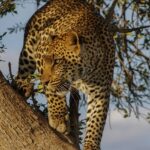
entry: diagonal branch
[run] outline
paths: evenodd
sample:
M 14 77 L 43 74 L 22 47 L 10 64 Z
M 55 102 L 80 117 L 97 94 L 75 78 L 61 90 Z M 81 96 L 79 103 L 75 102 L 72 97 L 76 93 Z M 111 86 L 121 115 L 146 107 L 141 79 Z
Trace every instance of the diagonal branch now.
M 146 25 L 148 26 L 143 26 L 135 28 L 130 28 L 132 29 L 128 28 L 119 28 L 115 26 L 114 25 L 111 29 L 112 32 L 117 33 L 115 32 L 123 33 L 127 33 L 132 32 L 136 31 L 134 32 L 139 31 L 143 29 L 148 28 L 150 27 L 150 25 Z
M 70 122 L 71 132 L 70 134 L 73 138 L 73 140 L 79 150 L 80 150 L 80 146 L 79 145 L 80 141 L 79 136 L 79 115 L 78 111 L 79 113 L 78 109 L 79 103 L 80 98 L 79 91 L 72 87 L 70 97 L 70 106 L 69 110 L 70 114 Z

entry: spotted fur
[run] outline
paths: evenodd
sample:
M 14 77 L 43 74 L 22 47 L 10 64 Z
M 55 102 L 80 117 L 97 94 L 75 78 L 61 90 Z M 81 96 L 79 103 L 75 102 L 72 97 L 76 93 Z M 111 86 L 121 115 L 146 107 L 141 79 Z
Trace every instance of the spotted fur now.
M 25 95 L 29 97 L 32 87 L 30 81 L 30 77 L 35 71 L 37 69 L 41 77 L 41 79 L 48 102 L 48 112 L 49 124 L 55 129 L 63 133 L 67 131 L 68 124 L 68 113 L 65 98 L 66 93 L 73 87 L 80 90 L 88 96 L 87 103 L 88 104 L 87 113 L 86 134 L 84 142 L 84 150 L 99 150 L 104 126 L 107 114 L 109 103 L 110 89 L 112 81 L 115 56 L 113 36 L 109 26 L 103 17 L 96 14 L 92 6 L 81 0 L 54 0 L 48 2 L 45 6 L 35 13 L 28 23 L 26 29 L 24 46 L 20 56 L 18 74 L 16 78 L 19 86 L 25 91 Z

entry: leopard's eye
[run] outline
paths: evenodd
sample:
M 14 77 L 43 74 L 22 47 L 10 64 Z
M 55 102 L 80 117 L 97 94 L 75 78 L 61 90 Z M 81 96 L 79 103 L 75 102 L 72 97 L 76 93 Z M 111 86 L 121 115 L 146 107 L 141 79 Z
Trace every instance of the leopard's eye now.
M 55 59 L 54 65 L 55 64 L 60 64 L 62 61 L 62 59 Z

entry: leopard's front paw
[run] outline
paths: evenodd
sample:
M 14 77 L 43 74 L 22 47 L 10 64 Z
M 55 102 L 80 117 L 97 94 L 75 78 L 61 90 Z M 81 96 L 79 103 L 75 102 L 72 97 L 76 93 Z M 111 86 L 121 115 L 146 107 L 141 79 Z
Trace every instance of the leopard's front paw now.
M 23 80 L 24 79 L 16 79 L 15 82 L 16 82 L 14 87 L 17 88 L 17 89 L 21 95 L 25 96 L 26 98 L 30 97 L 32 92 L 33 92 L 33 88 L 34 84 L 29 82 L 27 79 Z
M 23 92 L 24 96 L 28 98 L 29 97 L 30 97 L 33 91 L 33 84 L 30 83 L 28 86 L 23 87 Z
M 66 116 L 62 117 L 58 117 L 50 116 L 49 119 L 49 125 L 53 128 L 57 130 L 59 132 L 64 134 L 68 134 L 70 130 L 69 121 L 69 115 L 67 114 Z

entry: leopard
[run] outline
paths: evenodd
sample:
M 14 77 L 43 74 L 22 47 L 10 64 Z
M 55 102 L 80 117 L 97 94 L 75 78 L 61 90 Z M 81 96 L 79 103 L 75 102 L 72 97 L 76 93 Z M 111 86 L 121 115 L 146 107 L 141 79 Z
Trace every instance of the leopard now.
M 21 53 L 20 53 L 18 73 L 16 77 L 17 87 L 22 90 L 25 96 L 28 97 L 32 94 L 33 84 L 31 81 L 31 76 L 37 71 L 39 74 L 41 82 L 43 86 L 43 90 L 46 96 L 48 105 L 48 118 L 50 126 L 59 132 L 64 133 L 68 132 L 69 121 L 69 117 L 66 100 L 66 94 L 73 89 L 77 89 L 84 93 L 87 97 L 86 133 L 85 136 L 83 150 L 97 150 L 101 149 L 101 141 L 109 106 L 111 86 L 113 80 L 113 76 L 115 60 L 115 46 L 113 38 L 114 34 L 111 30 L 111 25 L 107 22 L 105 18 L 96 12 L 93 5 L 88 3 L 83 0 L 50 0 L 45 5 L 35 12 L 26 25 L 24 39 L 24 44 Z

